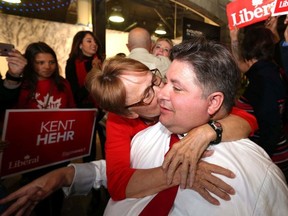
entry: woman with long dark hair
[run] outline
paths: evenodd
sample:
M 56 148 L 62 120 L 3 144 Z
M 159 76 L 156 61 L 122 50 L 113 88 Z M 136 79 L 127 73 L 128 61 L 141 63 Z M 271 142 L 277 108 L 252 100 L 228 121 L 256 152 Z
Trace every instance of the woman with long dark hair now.
M 67 80 L 66 80 L 60 75 L 60 71 L 56 55 L 53 49 L 44 42 L 30 43 L 25 52 L 24 56 L 27 60 L 27 64 L 23 72 L 23 78 L 20 90 L 20 93 L 17 105 L 18 108 L 41 109 L 70 108 L 74 108 L 75 104 L 70 86 Z
M 66 78 L 70 83 L 76 104 L 77 108 L 98 108 L 98 113 L 94 135 L 93 136 L 91 152 L 89 156 L 83 158 L 84 162 L 92 161 L 96 159 L 96 131 L 98 134 L 102 148 L 102 155 L 105 159 L 104 146 L 106 138 L 104 126 L 100 124 L 100 120 L 102 119 L 105 114 L 101 109 L 99 109 L 96 101 L 92 99 L 84 84 L 87 73 L 89 73 L 93 67 L 100 68 L 104 59 L 100 43 L 98 39 L 92 32 L 88 31 L 80 31 L 74 36 L 70 53 L 67 62 L 65 70 Z

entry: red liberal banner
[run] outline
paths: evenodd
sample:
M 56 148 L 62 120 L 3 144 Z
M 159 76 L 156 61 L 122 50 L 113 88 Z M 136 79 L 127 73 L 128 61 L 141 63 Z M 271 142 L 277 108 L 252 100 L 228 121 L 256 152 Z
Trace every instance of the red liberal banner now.
M 265 20 L 269 17 L 271 16 L 272 12 L 274 9 L 275 4 L 275 0 L 236 0 L 226 5 L 226 12 L 228 20 L 229 28 L 232 29 L 235 27 L 241 28 L 252 24 L 258 22 Z
M 276 0 L 274 12 L 273 10 L 273 16 L 284 15 L 284 14 L 288 14 L 288 0 Z
M 7 110 L 6 113 L 2 140 L 8 141 L 8 145 L 3 152 L 1 161 L 1 152 L 0 155 L 0 176 L 5 177 L 30 171 L 39 168 L 41 168 L 82 157 L 90 154 L 92 138 L 96 116 L 96 109 L 68 109 L 52 110 L 46 109 L 44 110 L 27 109 L 23 110 Z

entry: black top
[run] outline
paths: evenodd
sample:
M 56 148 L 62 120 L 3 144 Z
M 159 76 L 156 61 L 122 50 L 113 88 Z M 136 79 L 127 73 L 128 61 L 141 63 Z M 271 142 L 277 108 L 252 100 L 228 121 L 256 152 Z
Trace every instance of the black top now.
M 259 130 L 255 132 L 254 136 L 250 138 L 258 144 L 264 148 L 270 156 L 274 152 L 277 143 L 281 141 L 283 133 L 282 129 L 283 123 L 283 113 L 284 105 L 286 98 L 286 86 L 282 78 L 281 78 L 278 66 L 272 62 L 261 60 L 252 65 L 252 66 L 245 74 L 247 77 L 249 82 L 243 94 L 239 99 L 238 106 L 245 109 L 256 117 L 259 126 Z

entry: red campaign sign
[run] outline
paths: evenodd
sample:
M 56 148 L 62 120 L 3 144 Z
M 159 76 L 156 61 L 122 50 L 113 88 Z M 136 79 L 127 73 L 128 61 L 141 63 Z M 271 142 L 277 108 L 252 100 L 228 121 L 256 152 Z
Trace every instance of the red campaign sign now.
M 2 161 L 0 152 L 0 175 L 2 178 L 49 166 L 82 157 L 90 154 L 91 145 L 96 117 L 96 109 L 75 109 L 47 110 L 24 109 L 26 110 L 7 110 L 5 117 L 3 135 L 2 140 L 8 141 L 8 145 L 2 152 Z
M 271 16 L 272 12 L 274 9 L 275 4 L 275 0 L 236 0 L 226 5 L 226 12 L 228 20 L 229 28 L 232 29 L 235 27 L 241 28 L 267 19 L 267 18 Z
M 276 0 L 275 8 L 273 12 L 273 16 L 283 15 L 288 14 L 288 0 Z

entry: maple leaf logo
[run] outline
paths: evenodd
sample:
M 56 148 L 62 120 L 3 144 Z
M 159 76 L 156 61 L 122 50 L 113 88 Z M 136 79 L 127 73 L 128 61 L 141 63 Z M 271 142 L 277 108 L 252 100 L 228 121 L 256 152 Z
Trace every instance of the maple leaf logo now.
M 61 104 L 61 98 L 57 99 L 54 100 L 54 96 L 50 96 L 49 93 L 45 96 L 43 97 L 43 101 L 39 99 L 40 94 L 38 93 L 36 93 L 35 96 L 35 98 L 38 104 L 37 107 L 40 109 L 56 109 L 60 108 Z

